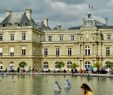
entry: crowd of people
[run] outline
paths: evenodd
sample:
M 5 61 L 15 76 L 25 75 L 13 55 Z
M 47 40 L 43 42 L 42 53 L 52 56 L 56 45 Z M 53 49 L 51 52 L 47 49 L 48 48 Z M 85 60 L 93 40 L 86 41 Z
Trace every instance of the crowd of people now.
M 113 74 L 113 68 L 108 68 L 103 67 L 94 69 L 90 68 L 92 69 L 88 68 L 82 69 L 82 68 L 79 70 L 75 69 L 71 69 L 71 73 L 85 73 L 98 74 Z
M 46 72 L 47 73 L 51 72 L 56 73 L 62 73 L 60 72 L 64 73 L 71 72 L 72 74 L 77 73 L 84 73 L 97 74 L 113 74 L 113 68 L 107 68 L 103 67 L 95 69 L 93 68 L 86 68 L 84 69 L 80 68 L 79 70 L 75 68 L 72 68 L 70 72 L 70 70 L 63 69 L 65 70 L 56 70 L 52 71 L 49 69 L 45 71 L 43 70 L 37 70 L 33 68 L 31 71 L 31 69 L 26 71 L 24 68 L 19 68 L 18 66 L 17 70 L 14 70 L 13 68 L 9 70 L 8 71 L 6 67 L 6 70 L 2 71 L 0 71 L 1 72 L 19 72 L 17 73 L 24 72 L 32 72 L 30 71 L 35 72 Z

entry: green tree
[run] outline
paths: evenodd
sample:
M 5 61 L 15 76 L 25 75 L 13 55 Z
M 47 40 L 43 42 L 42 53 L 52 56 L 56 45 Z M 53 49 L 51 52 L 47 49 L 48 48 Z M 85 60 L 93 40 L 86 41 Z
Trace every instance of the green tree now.
M 62 69 L 60 68 L 64 67 L 65 63 L 61 61 L 58 61 L 55 63 L 57 68 Z
M 101 66 L 101 64 L 97 62 L 93 64 L 93 68 L 94 67 L 99 69 Z
M 104 66 L 111 68 L 113 67 L 113 62 L 108 61 L 104 64 L 107 64 Z
M 23 61 L 19 63 L 19 67 L 24 69 L 24 67 L 28 64 L 24 61 Z
M 71 68 L 76 69 L 79 65 L 75 63 L 73 63 Z

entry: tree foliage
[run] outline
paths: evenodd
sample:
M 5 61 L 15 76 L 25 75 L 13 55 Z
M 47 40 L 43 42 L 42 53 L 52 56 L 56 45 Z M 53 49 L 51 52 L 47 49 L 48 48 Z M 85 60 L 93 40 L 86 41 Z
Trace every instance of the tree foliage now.
M 75 63 L 73 63 L 72 66 L 72 68 L 76 69 L 79 65 Z
M 101 64 L 97 62 L 93 64 L 93 67 L 98 68 L 100 68 Z
M 112 68 L 113 66 L 113 62 L 108 61 L 104 64 L 106 64 L 106 67 Z
M 65 63 L 61 61 L 58 61 L 55 63 L 60 70 L 63 66 L 64 68 Z
M 28 64 L 24 61 L 23 61 L 19 63 L 19 67 L 22 68 L 23 68 Z

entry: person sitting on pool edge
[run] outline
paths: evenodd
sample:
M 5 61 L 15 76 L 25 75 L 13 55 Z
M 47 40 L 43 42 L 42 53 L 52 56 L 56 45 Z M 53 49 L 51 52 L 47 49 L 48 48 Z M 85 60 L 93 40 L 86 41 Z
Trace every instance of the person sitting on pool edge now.
M 90 88 L 86 83 L 83 83 L 81 87 L 82 91 L 83 89 L 84 95 L 94 95 L 92 90 Z

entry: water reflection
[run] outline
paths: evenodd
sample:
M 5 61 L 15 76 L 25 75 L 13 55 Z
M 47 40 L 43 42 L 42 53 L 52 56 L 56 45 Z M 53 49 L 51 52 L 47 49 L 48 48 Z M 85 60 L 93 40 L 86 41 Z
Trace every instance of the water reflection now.
M 64 89 L 66 94 L 64 95 L 70 95 L 69 92 L 71 88 L 66 88 Z
M 96 77 L 92 77 L 76 76 L 77 77 L 71 76 L 58 76 L 42 75 L 9 75 L 3 76 L 5 75 L 0 75 L 0 95 L 81 95 L 83 94 L 80 88 L 80 85 L 85 82 L 86 83 L 91 87 L 95 94 L 96 95 L 113 95 L 113 90 L 109 90 L 112 89 L 113 89 L 113 85 L 112 87 L 113 82 L 113 78 Z M 61 92 L 58 92 L 54 91 L 54 85 L 55 81 L 58 81 L 62 89 Z M 65 82 L 67 78 L 71 83 L 71 87 L 67 89 L 66 87 L 65 89 Z
M 61 95 L 61 92 L 54 91 L 54 95 Z

